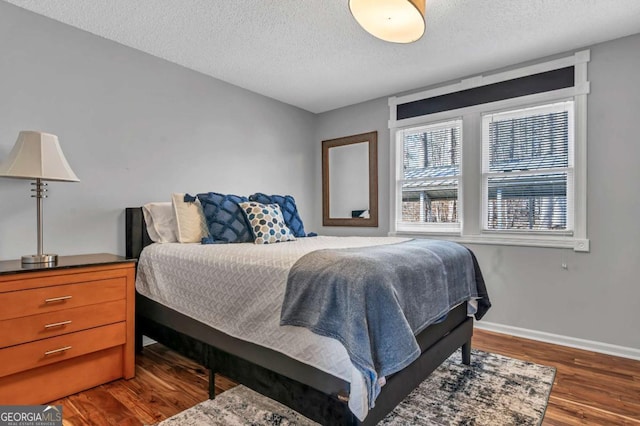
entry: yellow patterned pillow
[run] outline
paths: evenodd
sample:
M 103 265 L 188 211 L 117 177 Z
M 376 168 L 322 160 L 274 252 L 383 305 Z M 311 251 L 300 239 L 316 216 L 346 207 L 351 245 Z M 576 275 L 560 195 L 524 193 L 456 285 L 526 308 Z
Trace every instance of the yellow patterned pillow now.
M 291 232 L 285 223 L 280 207 L 276 204 L 264 204 L 256 202 L 243 202 L 238 204 L 242 210 L 251 226 L 251 230 L 255 238 L 254 244 L 267 244 L 279 242 L 291 241 L 296 239 Z

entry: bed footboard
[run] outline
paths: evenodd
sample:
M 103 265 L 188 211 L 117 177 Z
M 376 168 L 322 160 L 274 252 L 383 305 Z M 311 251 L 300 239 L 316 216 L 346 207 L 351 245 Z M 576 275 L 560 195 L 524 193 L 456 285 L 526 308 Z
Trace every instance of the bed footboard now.
M 445 321 L 430 327 L 418 336 L 423 352 L 419 358 L 403 370 L 389 377 L 376 402 L 376 407 L 372 409 L 364 422 L 360 422 L 349 410 L 347 397 L 350 385 L 342 380 L 273 351 L 225 335 L 221 336 L 220 332 L 138 294 L 136 299 L 137 307 L 137 332 L 146 335 L 211 370 L 209 388 L 211 396 L 214 388 L 214 373 L 219 373 L 289 407 L 322 424 L 339 425 L 374 425 L 382 419 L 448 357 L 460 347 L 470 345 L 473 328 L 473 319 L 466 316 L 466 304 L 454 309 Z

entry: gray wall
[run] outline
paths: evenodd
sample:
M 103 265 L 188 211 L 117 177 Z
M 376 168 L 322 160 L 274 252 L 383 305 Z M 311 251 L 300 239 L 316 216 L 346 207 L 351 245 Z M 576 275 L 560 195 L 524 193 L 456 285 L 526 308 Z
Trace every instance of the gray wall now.
M 481 245 L 472 246 L 479 259 L 495 306 L 484 319 L 491 322 L 640 349 L 640 330 L 637 325 L 640 308 L 640 276 L 638 266 L 640 259 L 640 188 L 640 41 L 640 34 L 591 47 L 591 60 L 588 73 L 592 91 L 588 98 L 588 236 L 591 241 L 591 253 L 576 253 L 571 250 Z M 382 235 L 388 233 L 389 193 L 389 142 L 387 97 L 319 115 L 316 141 L 374 130 L 379 130 L 379 163 L 381 225 L 378 229 L 322 228 L 318 221 L 318 228 L 324 233 Z M 562 269 L 561 263 L 569 265 L 567 270 Z M 316 192 L 321 187 L 316 182 Z
M 20 130 L 42 130 L 58 135 L 62 148 L 81 183 L 50 183 L 50 197 L 44 201 L 45 250 L 66 254 L 97 252 L 124 253 L 124 208 L 152 201 L 170 200 L 170 192 L 220 191 L 247 194 L 256 191 L 294 194 L 304 219 L 313 224 L 316 219 L 314 127 L 315 116 L 309 113 L 37 15 L 0 1 L 0 159 L 4 159 L 11 149 Z M 0 260 L 11 259 L 36 252 L 36 202 L 29 197 L 30 181 L 0 178 Z

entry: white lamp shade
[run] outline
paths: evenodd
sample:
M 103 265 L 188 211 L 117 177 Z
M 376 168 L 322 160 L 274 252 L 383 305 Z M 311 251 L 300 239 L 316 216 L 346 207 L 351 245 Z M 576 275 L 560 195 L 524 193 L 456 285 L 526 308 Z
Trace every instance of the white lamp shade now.
M 385 41 L 399 43 L 411 43 L 421 38 L 425 31 L 425 0 L 349 0 L 349 6 L 352 14 L 358 23 L 370 34 Z
M 21 131 L 15 145 L 6 160 L 0 166 L 0 176 L 27 179 L 39 179 L 51 181 L 80 181 L 70 167 L 60 147 L 57 136 L 51 134 L 34 131 Z

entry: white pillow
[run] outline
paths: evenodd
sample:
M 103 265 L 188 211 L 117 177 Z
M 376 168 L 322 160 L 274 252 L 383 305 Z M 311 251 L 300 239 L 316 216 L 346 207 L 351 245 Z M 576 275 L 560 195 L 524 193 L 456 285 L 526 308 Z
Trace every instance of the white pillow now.
M 196 198 L 196 202 L 184 202 L 184 193 L 175 193 L 171 195 L 174 213 L 176 220 L 177 238 L 179 243 L 200 243 L 203 238 L 209 235 L 207 224 L 200 202 Z
M 174 213 L 171 202 L 153 202 L 145 204 L 142 208 L 143 213 L 146 224 L 147 231 L 152 241 L 159 243 L 169 243 L 178 241 L 176 233 L 176 223 Z

